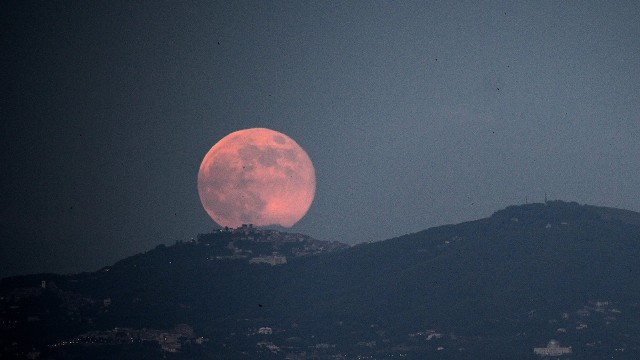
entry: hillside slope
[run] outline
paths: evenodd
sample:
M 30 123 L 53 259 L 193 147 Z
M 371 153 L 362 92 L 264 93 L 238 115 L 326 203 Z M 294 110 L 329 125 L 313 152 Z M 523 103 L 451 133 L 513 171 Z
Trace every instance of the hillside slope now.
M 124 260 L 99 272 L 67 276 L 49 275 L 9 278 L 2 281 L 3 320 L 16 321 L 3 329 L 5 355 L 12 348 L 8 340 L 63 358 L 60 351 L 84 353 L 97 350 L 77 339 L 93 331 L 106 338 L 109 346 L 125 346 L 108 335 L 117 327 L 142 336 L 137 329 L 171 329 L 183 323 L 204 340 L 195 346 L 194 339 L 182 336 L 173 358 L 343 358 L 401 356 L 412 358 L 537 358 L 532 349 L 555 339 L 572 348 L 571 358 L 637 358 L 640 354 L 640 238 L 640 214 L 631 211 L 558 202 L 507 207 L 486 219 L 439 227 L 380 242 L 347 247 L 317 242 L 307 237 L 277 243 L 258 236 L 234 238 L 214 236 L 206 241 L 159 248 Z M 273 250 L 286 251 L 286 263 L 251 262 L 250 259 L 282 256 Z M 131 354 L 173 349 L 156 339 L 156 348 L 138 349 Z M 52 348 L 51 344 L 76 338 L 76 344 Z M 56 283 L 55 287 L 37 290 L 43 280 Z

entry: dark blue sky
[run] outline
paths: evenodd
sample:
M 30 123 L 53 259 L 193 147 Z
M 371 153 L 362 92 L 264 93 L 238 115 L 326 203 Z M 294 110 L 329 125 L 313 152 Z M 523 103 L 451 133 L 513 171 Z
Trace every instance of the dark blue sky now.
M 231 131 L 253 127 L 267 127 L 287 134 L 305 148 L 316 167 L 317 194 L 308 214 L 292 230 L 323 239 L 352 243 L 384 239 L 435 226 L 480 218 L 508 205 L 540 201 L 545 197 L 640 211 L 640 6 L 638 2 L 534 1 L 446 2 L 303 2 L 57 1 L 3 1 L 0 5 L 1 32 L 1 161 L 0 276 L 19 273 L 93 270 L 156 245 L 189 238 L 214 226 L 199 202 L 195 179 L 201 160 L 212 145 Z

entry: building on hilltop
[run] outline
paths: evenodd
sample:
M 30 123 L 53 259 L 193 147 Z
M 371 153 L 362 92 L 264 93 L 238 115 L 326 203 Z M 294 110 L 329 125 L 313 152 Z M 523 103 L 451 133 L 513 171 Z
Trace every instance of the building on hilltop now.
M 572 347 L 561 347 L 556 340 L 550 340 L 546 347 L 538 348 L 534 348 L 533 350 L 536 355 L 543 356 L 560 356 L 566 354 L 572 354 Z

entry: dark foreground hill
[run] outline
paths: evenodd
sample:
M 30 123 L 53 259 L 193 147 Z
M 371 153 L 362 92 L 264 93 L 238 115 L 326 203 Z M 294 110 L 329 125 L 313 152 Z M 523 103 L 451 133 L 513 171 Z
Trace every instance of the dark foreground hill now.
M 354 359 L 358 358 L 459 359 L 531 359 L 555 356 L 567 359 L 640 359 L 640 213 L 557 201 L 509 207 L 481 220 L 435 228 L 381 242 L 348 247 L 337 243 L 321 242 L 301 235 L 246 229 L 202 235 L 198 241 L 165 246 L 128 258 L 100 271 L 67 276 L 39 275 L 4 279 L 1 284 L 2 326 L 1 357 L 68 359 L 83 358 L 268 359 Z M 546 348 L 552 338 L 558 341 Z

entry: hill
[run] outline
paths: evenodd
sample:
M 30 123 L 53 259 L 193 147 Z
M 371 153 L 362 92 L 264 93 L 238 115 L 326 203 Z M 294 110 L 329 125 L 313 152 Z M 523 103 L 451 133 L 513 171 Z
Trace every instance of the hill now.
M 640 214 L 630 211 L 556 201 L 508 207 L 485 219 L 434 228 L 385 241 L 348 247 L 337 243 L 321 242 L 302 235 L 246 228 L 201 235 L 196 241 L 160 247 L 121 261 L 98 272 L 64 276 L 48 274 L 4 279 L 1 283 L 3 358 L 13 354 L 58 358 L 92 357 L 97 358 L 154 358 L 163 354 L 168 358 L 280 359 L 386 357 L 458 359 L 501 358 L 535 359 L 534 347 L 544 349 L 548 342 L 571 353 L 557 356 L 574 359 L 609 358 L 632 359 L 640 357 L 640 264 Z

